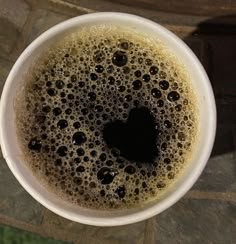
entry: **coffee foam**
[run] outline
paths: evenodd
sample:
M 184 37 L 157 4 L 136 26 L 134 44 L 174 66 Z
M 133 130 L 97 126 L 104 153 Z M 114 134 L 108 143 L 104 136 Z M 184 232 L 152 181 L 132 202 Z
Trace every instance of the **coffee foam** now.
M 62 198 L 72 203 L 91 208 L 102 209 L 132 207 L 160 197 L 162 193 L 167 191 L 174 182 L 180 175 L 190 158 L 196 139 L 198 124 L 198 107 L 196 97 L 191 86 L 191 80 L 183 66 L 161 41 L 152 39 L 132 29 L 108 25 L 92 27 L 76 31 L 66 36 L 44 53 L 32 68 L 33 72 L 27 77 L 22 90 L 18 95 L 16 101 L 16 107 L 18 138 L 24 153 L 25 160 L 41 182 Z M 102 133 L 104 125 L 113 120 L 126 120 L 130 110 L 137 106 L 144 106 L 150 110 L 155 118 L 159 132 L 157 146 L 159 153 L 154 164 L 130 162 L 124 158 L 115 156 L 114 152 L 105 144 Z M 101 170 L 114 176 L 113 181 L 104 185 L 98 175 Z M 83 132 L 87 139 L 80 145 L 72 144 L 75 132 Z M 125 62 L 125 58 L 115 65 L 114 54 L 118 51 L 129 59 Z

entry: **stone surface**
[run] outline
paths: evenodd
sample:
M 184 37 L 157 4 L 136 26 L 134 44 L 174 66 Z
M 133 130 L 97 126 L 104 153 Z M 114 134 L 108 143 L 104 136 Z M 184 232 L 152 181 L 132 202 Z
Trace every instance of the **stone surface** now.
M 57 237 L 64 240 L 74 240 L 79 241 L 85 237 L 84 233 L 86 232 L 86 228 L 87 226 L 82 224 L 78 224 L 72 221 L 70 221 L 55 214 L 49 210 L 45 209 L 42 228 L 46 235 L 51 236 Z M 82 235 L 80 234 L 83 233 Z
M 183 199 L 172 207 L 156 217 L 155 230 L 155 243 L 166 244 L 196 244 L 203 243 L 222 244 L 224 243 L 231 244 L 235 243 L 236 237 L 235 227 L 236 225 L 236 204 L 224 201 L 201 200 Z
M 186 15 L 184 19 L 182 15 L 175 11 L 166 13 L 167 12 L 162 11 L 160 7 L 151 8 L 145 8 L 140 5 L 138 1 L 126 1 L 120 2 L 122 1 L 96 0 L 97 1 L 91 0 L 79 0 L 81 1 L 73 0 L 65 0 L 65 2 L 68 2 L 78 6 L 84 7 L 91 10 L 100 11 L 104 11 L 121 12 L 134 14 L 142 16 L 162 24 L 182 25 L 186 26 L 191 25 L 195 25 L 201 21 L 207 20 L 208 18 L 204 16 Z M 189 28 L 185 28 L 184 27 L 185 31 Z
M 125 243 L 130 244 L 140 244 L 145 243 L 144 234 L 145 226 L 145 222 L 141 222 L 134 224 L 125 226 L 115 227 L 110 227 L 106 228 L 100 227 L 91 227 L 91 229 L 87 232 L 90 237 L 89 241 L 86 243 L 101 244 L 108 244 L 112 243 L 117 244 L 121 244 Z M 90 235 L 91 232 L 91 237 Z
M 19 30 L 17 29 L 15 25 L 6 19 L 1 17 L 0 18 L 0 56 L 3 56 L 8 54 L 12 52 L 13 49 L 16 44 L 17 39 L 20 34 Z
M 1 7 L 0 12 L 0 16 L 7 19 L 17 27 L 17 29 L 21 30 L 25 23 L 27 19 L 30 9 L 29 5 L 23 0 L 0 0 L 0 5 Z M 11 7 L 15 6 L 14 7 L 14 8 Z
M 21 31 L 27 19 L 27 17 L 29 13 L 29 6 L 22 0 L 10 0 L 8 1 L 4 0 L 0 0 L 0 7 L 1 5 L 0 12 L 0 56 L 2 56 L 10 54 L 13 50 L 17 43 L 17 41 L 21 35 Z M 11 7 L 14 6 L 13 8 Z
M 236 182 L 235 178 L 236 166 L 235 162 L 236 162 L 235 154 L 232 151 L 231 153 L 227 153 L 225 154 L 212 157 L 208 162 L 206 167 L 203 172 L 201 176 L 193 187 L 193 190 L 207 191 L 226 192 L 236 192 Z
M 108 2 L 107 6 L 115 2 L 119 4 L 123 7 L 131 6 L 137 8 L 143 9 L 148 9 L 170 13 L 176 13 L 194 15 L 209 15 L 213 16 L 230 14 L 234 14 L 236 10 L 236 4 L 229 0 L 201 0 L 198 4 L 193 0 L 178 1 L 172 0 L 167 1 L 157 0 L 136 0 L 132 1 L 118 0 L 115 1 L 109 0 L 106 1 L 95 1 L 98 2 L 95 7 L 100 4 L 104 2 Z M 77 4 L 81 4 L 81 1 L 75 0 L 66 0 L 69 2 Z M 93 1 L 89 1 L 88 4 L 92 2 Z M 94 5 L 89 5 L 92 7 Z
M 119 227 L 95 227 L 81 224 L 70 221 L 59 216 L 55 214 L 48 210 L 45 211 L 43 226 L 43 230 L 46 234 L 50 236 L 59 237 L 64 240 L 68 240 L 73 241 L 80 244 L 121 244 L 125 243 L 134 244 L 139 244 L 144 243 L 145 221 L 130 225 L 123 226 Z
M 37 9 L 33 14 L 33 18 L 31 28 L 31 32 L 30 30 L 29 35 L 27 38 L 27 44 L 29 44 L 31 42 L 42 33 L 47 30 L 51 27 L 69 18 L 70 17 L 62 14 L 58 14 L 51 11 L 49 11 L 42 9 Z
M 229 0 L 202 0 L 198 2 L 198 4 L 197 5 L 195 0 L 184 1 L 168 0 L 170 1 L 154 0 L 138 0 L 132 1 L 120 0 L 115 1 L 125 5 L 129 5 L 144 9 L 154 9 L 163 11 L 168 12 L 175 12 L 183 14 L 200 15 L 219 15 L 234 14 L 236 10 L 236 4 Z M 69 0 L 74 2 L 77 0 Z M 112 2 L 111 0 L 109 1 Z
M 0 226 L 0 243 L 3 244 L 31 244 L 29 243 L 38 244 L 66 244 L 66 243 L 61 241 L 49 239 L 39 236 L 41 235 L 36 235 L 32 233 L 18 229 L 14 228 L 11 228 L 7 226 Z
M 10 70 L 13 64 L 12 62 L 4 60 L 0 58 L 0 68 L 1 66 L 0 71 L 0 96 L 2 92 L 2 90 L 4 85 Z
M 20 185 L 17 181 L 8 167 L 5 160 L 1 159 L 0 162 L 0 214 L 5 215 L 14 219 L 33 224 L 40 224 L 42 221 L 42 206 L 31 197 Z

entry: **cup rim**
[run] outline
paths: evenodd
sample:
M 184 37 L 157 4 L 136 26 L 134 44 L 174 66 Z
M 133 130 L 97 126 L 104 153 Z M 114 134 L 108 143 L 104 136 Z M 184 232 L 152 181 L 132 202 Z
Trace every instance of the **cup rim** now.
M 99 226 L 115 226 L 129 224 L 144 220 L 162 212 L 177 202 L 193 185 L 197 181 L 205 166 L 209 157 L 213 146 L 216 130 L 216 110 L 213 92 L 207 75 L 201 63 L 189 47 L 180 39 L 174 34 L 159 24 L 145 18 L 131 14 L 116 12 L 101 12 L 99 13 L 95 13 L 87 14 L 69 19 L 54 26 L 35 39 L 23 52 L 17 60 L 10 72 L 8 77 L 5 83 L 1 98 L 0 109 L 0 141 L 3 155 L 9 167 L 17 179 L 27 192 L 45 207 L 57 214 L 63 217 L 80 223 Z M 169 196 L 151 207 L 130 215 L 115 217 L 93 217 L 89 218 L 79 214 L 74 215 L 71 213 L 57 207 L 54 203 L 50 202 L 41 195 L 27 183 L 23 176 L 20 174 L 12 161 L 10 145 L 4 143 L 7 136 L 4 125 L 4 111 L 7 104 L 9 90 L 13 81 L 12 77 L 17 71 L 18 67 L 20 67 L 23 61 L 29 57 L 39 45 L 52 38 L 57 34 L 64 31 L 77 23 L 79 25 L 81 21 L 89 21 L 96 20 L 98 18 L 114 18 L 123 19 L 136 21 L 139 24 L 153 26 L 162 35 L 166 36 L 174 42 L 178 48 L 182 48 L 190 60 L 195 64 L 198 71 L 205 83 L 207 90 L 209 106 L 209 111 L 211 111 L 210 122 L 209 120 L 211 130 L 209 130 L 206 139 L 207 148 L 202 153 L 199 158 L 199 163 L 196 169 L 190 173 L 179 187 Z

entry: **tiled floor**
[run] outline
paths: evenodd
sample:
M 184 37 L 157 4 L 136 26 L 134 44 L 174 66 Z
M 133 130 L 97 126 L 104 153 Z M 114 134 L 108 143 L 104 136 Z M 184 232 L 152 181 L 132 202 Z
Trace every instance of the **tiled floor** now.
M 0 226 L 0 243 L 3 244 L 43 244 L 66 244 L 66 243 L 62 241 L 54 240 L 50 238 L 41 237 L 41 236 L 36 234 L 10 227 L 6 226 Z
M 202 0 L 198 1 L 190 0 L 175 1 L 145 0 L 124 1 L 92 0 L 0 0 L 0 90 L 2 90 L 7 75 L 15 61 L 24 48 L 41 33 L 57 23 L 71 17 L 96 11 L 121 11 L 140 15 L 160 23 L 175 33 L 187 43 L 197 55 L 207 70 L 216 96 L 218 115 L 218 126 L 216 140 L 210 160 L 203 174 L 190 192 L 179 202 L 168 210 L 154 218 L 135 224 L 122 227 L 116 227 L 104 228 L 87 226 L 66 220 L 50 212 L 39 204 L 26 193 L 16 180 L 8 168 L 2 156 L 0 160 L 0 223 L 59 240 L 83 244 L 92 243 L 112 244 L 129 243 L 192 244 L 196 243 L 231 244 L 236 243 L 236 121 L 235 107 L 236 101 L 236 1 L 212 0 Z M 13 233 L 9 228 L 1 227 L 0 232 L 0 243 L 47 243 L 45 239 L 34 239 L 39 241 L 9 242 L 6 232 Z M 14 236 L 25 236 L 16 230 Z

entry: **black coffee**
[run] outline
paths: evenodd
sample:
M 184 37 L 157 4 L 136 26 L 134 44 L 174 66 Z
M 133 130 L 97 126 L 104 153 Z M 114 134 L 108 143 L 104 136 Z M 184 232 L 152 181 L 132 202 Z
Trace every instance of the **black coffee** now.
M 37 62 L 32 65 L 31 74 L 27 74 L 22 91 L 17 96 L 16 107 L 18 138 L 23 150 L 26 162 L 41 182 L 62 198 L 74 204 L 91 208 L 125 208 L 139 205 L 152 200 L 158 198 L 171 187 L 182 172 L 191 155 L 196 138 L 198 124 L 197 120 L 198 114 L 196 98 L 191 86 L 191 81 L 185 69 L 160 40 L 154 40 L 132 29 L 114 26 L 94 26 L 69 34 L 45 51 Z
M 104 125 L 103 133 L 103 137 L 106 143 L 109 148 L 115 148 L 119 150 L 121 156 L 131 161 L 149 163 L 154 163 L 155 160 L 158 154 L 157 141 L 158 131 L 154 116 L 153 116 L 148 108 L 144 107 L 138 107 L 130 110 L 128 117 L 127 122 L 123 122 L 122 120 L 117 120 L 110 122 Z

